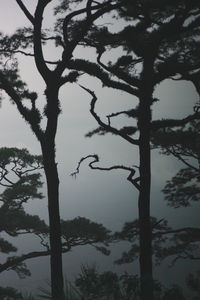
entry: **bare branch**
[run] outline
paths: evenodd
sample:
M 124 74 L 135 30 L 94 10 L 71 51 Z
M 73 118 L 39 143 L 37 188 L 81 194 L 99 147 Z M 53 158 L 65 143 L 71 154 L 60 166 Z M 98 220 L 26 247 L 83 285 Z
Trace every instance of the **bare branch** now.
M 8 170 L 4 167 L 0 165 L 0 167 L 2 170 L 0 172 L 0 185 L 6 187 L 12 187 L 14 183 L 14 182 L 9 179 L 8 179 L 6 175 L 8 174 Z M 3 180 L 4 180 L 9 184 L 2 183 Z
M 91 12 L 92 8 L 92 4 L 93 0 L 88 0 L 87 3 L 86 7 L 87 19 L 90 19 L 92 15 Z
M 95 109 L 95 105 L 97 100 L 97 98 L 94 92 L 89 89 L 84 87 L 85 86 L 79 85 L 82 88 L 86 91 L 91 95 L 92 95 L 92 100 L 90 106 L 90 111 L 92 115 L 101 127 L 102 127 L 107 131 L 122 137 L 122 138 L 126 140 L 130 143 L 135 145 L 139 145 L 139 141 L 130 137 L 130 136 L 123 133 L 119 130 L 113 127 L 108 124 L 105 124 L 96 113 L 94 110 Z
M 45 239 L 42 234 L 34 232 L 35 235 L 39 237 L 40 241 L 40 244 L 46 248 L 49 253 L 50 249 L 48 242 L 45 241 Z
M 168 146 L 167 151 L 173 155 L 177 158 L 187 166 L 192 169 L 196 171 L 197 172 L 199 172 L 199 168 L 198 168 L 194 166 L 190 163 L 187 162 L 186 159 L 185 159 L 181 156 L 182 155 L 176 152 L 178 151 L 175 151 L 171 150 Z
M 38 1 L 38 3 L 35 12 L 34 32 L 34 53 L 35 61 L 37 68 L 39 72 L 43 78 L 45 82 L 46 82 L 52 72 L 47 66 L 43 55 L 42 42 L 42 32 L 41 34 L 42 23 L 44 10 L 47 5 L 50 2 L 46 0 L 42 1 Z
M 134 179 L 135 171 L 136 173 L 135 169 L 121 165 L 116 165 L 109 167 L 98 167 L 93 165 L 94 163 L 99 162 L 99 158 L 98 155 L 94 154 L 95 155 L 89 155 L 85 157 L 82 157 L 79 162 L 75 172 L 71 173 L 70 175 L 76 177 L 80 170 L 80 167 L 83 161 L 89 158 L 93 158 L 93 162 L 92 160 L 89 164 L 89 167 L 94 170 L 107 171 L 115 170 L 117 169 L 129 171 L 130 173 L 127 178 L 127 180 L 131 182 L 138 190 L 140 190 L 140 186 L 137 182 L 141 179 L 139 177 Z M 139 168 L 136 166 L 134 166 L 134 168 Z
M 24 4 L 21 0 L 16 0 L 17 3 L 25 15 L 34 26 L 35 19 L 34 21 L 34 18 L 28 10 Z

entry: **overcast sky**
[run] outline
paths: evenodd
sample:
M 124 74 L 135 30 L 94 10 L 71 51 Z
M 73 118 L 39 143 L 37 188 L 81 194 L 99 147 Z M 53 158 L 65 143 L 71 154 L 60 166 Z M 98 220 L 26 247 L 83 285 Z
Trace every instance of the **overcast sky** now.
M 138 155 L 137 148 L 130 145 L 119 138 L 109 134 L 105 136 L 95 136 L 91 139 L 83 137 L 87 132 L 97 127 L 96 122 L 89 113 L 90 96 L 75 84 L 65 86 L 60 93 L 62 112 L 60 116 L 56 142 L 57 158 L 60 177 L 60 195 L 61 217 L 65 219 L 71 219 L 77 216 L 83 216 L 103 224 L 112 230 L 120 230 L 125 222 L 137 218 L 138 213 L 137 206 L 137 192 L 126 179 L 128 173 L 116 171 L 105 173 L 90 170 L 86 161 L 82 166 L 81 171 L 76 180 L 68 175 L 74 171 L 80 158 L 89 154 L 99 154 L 101 166 L 110 166 L 114 164 L 123 164 L 129 166 L 138 164 Z M 160 155 L 155 150 L 152 154 L 152 215 L 161 218 L 169 218 L 173 225 L 181 226 L 184 219 L 188 227 L 197 222 L 198 218 L 191 209 L 185 209 L 175 210 L 166 206 L 161 191 L 167 179 L 172 177 L 183 166 L 174 159 Z M 155 95 L 161 101 L 153 106 L 153 118 L 182 117 L 192 113 L 194 104 L 197 100 L 197 95 L 193 86 L 186 82 L 180 82 L 166 81 L 156 88 Z M 40 154 L 39 144 L 26 123 L 21 118 L 14 105 L 13 106 L 5 96 L 0 109 L 0 147 L 26 147 L 34 154 Z M 124 109 L 130 108 L 136 105 L 137 101 L 124 93 L 106 88 L 102 89 L 100 82 L 85 75 L 81 79 L 81 83 L 95 90 L 98 97 L 97 109 L 102 116 Z M 32 279 L 18 280 L 16 274 L 11 271 L 0 274 L 0 284 L 7 284 L 18 287 L 29 287 L 34 289 L 40 285 L 43 280 L 49 278 L 49 259 L 45 258 L 30 263 L 33 275 Z M 73 277 L 79 269 L 79 262 L 84 263 L 90 256 L 90 262 L 96 261 L 103 268 L 111 265 L 113 258 L 105 258 L 86 247 L 81 252 L 77 249 L 71 254 L 64 255 L 64 265 L 67 274 Z M 0 2 L 0 30 L 10 32 L 22 25 L 28 24 L 16 4 L 14 0 Z M 44 98 L 44 85 L 33 64 L 32 58 L 22 57 L 20 65 L 23 77 L 32 90 L 38 90 L 41 102 Z M 48 221 L 47 200 L 37 200 L 26 206 L 26 210 L 30 213 L 38 215 Z M 18 238 L 15 242 L 19 247 L 19 253 L 34 249 L 38 251 L 38 240 L 32 237 Z M 56 51 L 49 49 L 49 57 L 57 55 Z M 36 1 L 23 1 L 31 5 Z M 129 270 L 131 266 L 125 266 L 121 268 Z M 112 266 L 113 270 L 117 270 L 117 266 Z M 119 124 L 125 120 L 118 119 Z M 45 186 L 42 192 L 46 193 Z M 39 266 L 41 271 L 37 274 Z M 191 223 L 191 214 L 193 218 Z

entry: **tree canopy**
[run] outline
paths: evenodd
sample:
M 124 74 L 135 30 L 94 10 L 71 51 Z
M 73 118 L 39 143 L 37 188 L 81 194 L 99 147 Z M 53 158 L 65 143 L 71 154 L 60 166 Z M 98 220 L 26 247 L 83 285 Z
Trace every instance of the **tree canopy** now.
M 0 196 L 0 232 L 5 234 L 9 237 L 16 237 L 28 234 L 35 234 L 44 250 L 38 250 L 22 254 L 12 255 L 18 251 L 16 246 L 8 239 L 4 237 L 0 237 L 0 252 L 9 255 L 6 260 L 0 264 L 0 273 L 9 270 L 13 270 L 22 278 L 32 275 L 25 262 L 30 259 L 37 258 L 50 255 L 49 234 L 49 226 L 36 215 L 30 215 L 25 211 L 24 204 L 35 199 L 42 199 L 43 197 L 39 190 L 43 184 L 40 179 L 43 166 L 40 156 L 30 154 L 27 149 L 9 148 L 4 147 L 0 149 L 0 185 L 3 190 Z M 105 255 L 110 255 L 108 244 L 110 240 L 110 232 L 102 225 L 82 217 L 78 217 L 72 220 L 61 220 L 62 232 L 62 252 L 66 253 L 70 251 L 75 247 L 79 246 L 90 245 Z

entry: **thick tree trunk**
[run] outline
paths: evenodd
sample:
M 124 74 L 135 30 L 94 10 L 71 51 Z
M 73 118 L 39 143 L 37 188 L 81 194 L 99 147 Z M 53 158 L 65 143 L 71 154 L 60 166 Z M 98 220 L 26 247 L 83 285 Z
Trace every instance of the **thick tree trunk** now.
M 151 168 L 150 145 L 150 133 L 151 111 L 151 105 L 153 89 L 151 83 L 150 75 L 152 71 L 152 65 L 144 62 L 143 73 L 142 79 L 143 83 L 141 90 L 140 103 L 139 109 L 140 109 L 138 124 L 140 135 L 139 151 L 140 155 L 140 189 L 138 207 L 139 205 L 139 216 L 140 238 L 140 274 L 141 296 L 141 300 L 153 300 L 153 287 L 152 264 L 152 233 L 150 215 L 150 198 L 151 176 Z
M 52 298 L 55 300 L 59 300 L 64 299 L 63 286 L 62 256 L 61 230 L 60 222 L 59 205 L 59 181 L 57 169 L 57 165 L 55 161 L 55 152 L 54 147 L 47 142 L 42 145 L 42 151 L 43 155 L 44 167 L 47 183 L 48 203 L 49 218 L 50 234 L 50 248 L 51 252 L 50 256 L 51 276 L 51 280 Z

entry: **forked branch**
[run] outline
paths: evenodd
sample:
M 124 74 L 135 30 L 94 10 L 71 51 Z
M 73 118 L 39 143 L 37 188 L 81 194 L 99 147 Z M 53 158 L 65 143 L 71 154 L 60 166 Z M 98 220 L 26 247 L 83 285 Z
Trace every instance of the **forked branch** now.
M 139 141 L 136 139 L 131 138 L 130 136 L 113 127 L 108 124 L 104 123 L 101 119 L 97 114 L 95 111 L 95 107 L 97 99 L 97 98 L 94 92 L 87 88 L 79 84 L 80 87 L 89 93 L 92 97 L 92 99 L 90 105 L 90 111 L 92 115 L 100 126 L 104 128 L 107 132 L 110 132 L 116 135 L 120 136 L 124 139 L 128 141 L 130 143 L 135 145 L 139 145 Z

